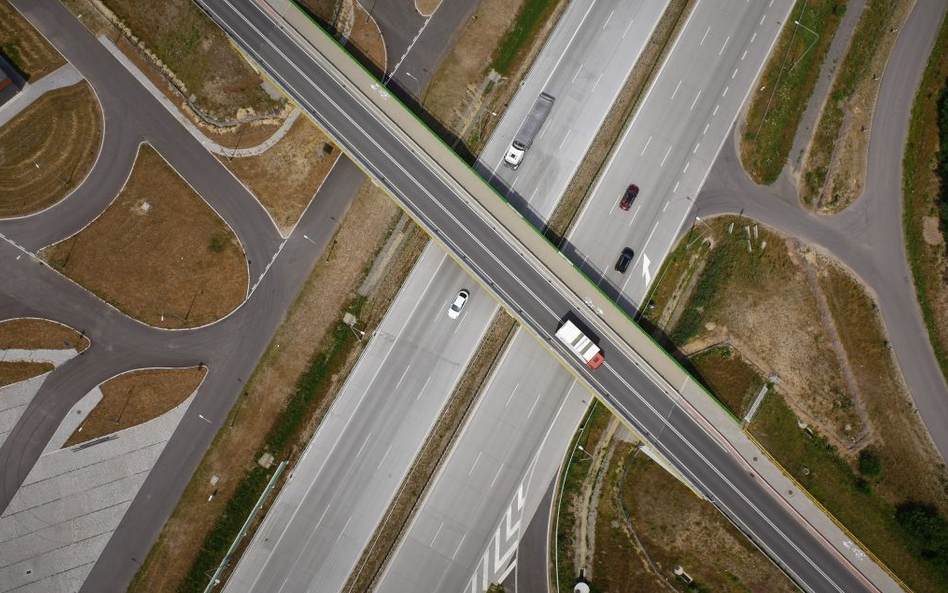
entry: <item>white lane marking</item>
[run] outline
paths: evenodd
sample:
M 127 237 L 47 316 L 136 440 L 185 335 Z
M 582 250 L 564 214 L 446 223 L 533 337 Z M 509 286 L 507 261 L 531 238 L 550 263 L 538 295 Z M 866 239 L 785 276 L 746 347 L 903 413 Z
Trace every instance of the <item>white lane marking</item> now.
M 672 193 L 675 193 L 679 187 L 680 181 L 676 181 L 675 185 L 673 189 Z
M 700 145 L 700 141 L 699 144 L 698 142 L 693 150 L 693 154 L 695 154 L 697 150 Z
M 719 52 L 719 56 L 722 55 L 724 50 L 729 42 L 730 36 L 728 36 L 725 41 L 720 51 Z
M 584 64 L 580 64 L 580 65 L 571 81 L 571 84 L 574 83 L 581 72 L 583 68 Z
M 472 465 L 468 475 L 470 476 L 475 468 L 482 454 L 482 451 L 479 451 L 476 458 L 475 459 L 474 463 Z
M 753 43 L 756 38 L 757 34 L 756 31 L 752 36 L 750 43 Z
M 430 549 L 434 547 L 434 543 L 443 528 L 444 524 L 444 522 L 442 522 L 431 541 L 429 545 Z
M 736 76 L 739 70 L 736 67 L 732 74 L 731 79 L 733 80 Z
M 663 214 L 666 211 L 669 204 L 669 203 L 670 202 L 666 201 L 662 209 Z
M 742 55 L 741 60 L 742 61 L 744 60 L 748 52 L 749 51 L 745 50 Z
M 709 25 L 706 31 L 702 37 L 700 43 L 699 41 L 699 46 L 703 44 L 707 36 L 710 31 L 711 26 Z
M 726 86 L 722 94 L 722 98 L 725 97 L 729 89 L 729 85 L 727 88 Z
M 452 555 L 452 561 L 454 561 L 457 554 L 461 546 L 465 540 L 466 538 L 466 531 L 462 536 L 462 537 L 453 554 Z
M 635 210 L 629 222 L 628 226 L 631 227 L 637 215 L 641 210 L 641 206 L 640 206 L 635 209 Z M 585 264 L 585 260 L 584 258 L 584 262 Z
M 406 368 L 398 382 L 396 384 L 394 391 L 397 391 L 402 382 L 409 371 L 411 367 L 410 363 Z
M 765 13 L 760 20 L 759 23 L 759 25 L 761 25 L 763 24 L 765 20 L 767 15 Z
M 377 468 L 377 471 L 381 469 L 388 455 L 392 448 L 392 445 L 389 445 L 379 464 Z
M 645 145 L 640 153 L 640 156 L 643 156 L 651 141 L 652 137 L 650 135 Z
M 690 161 L 686 163 L 683 169 L 682 174 L 686 173 L 690 165 Z
M 679 80 L 675 88 L 675 89 L 670 98 L 673 99 L 676 95 L 679 89 L 682 82 L 682 80 Z
M 568 129 L 566 134 L 560 144 L 558 148 L 558 149 L 563 147 L 563 146 L 566 142 L 571 132 L 571 129 Z
M 529 419 L 532 414 L 534 411 L 538 403 L 542 396 L 542 394 L 537 394 L 537 396 L 533 405 L 528 413 L 527 419 Z
M 705 135 L 709 129 L 710 123 L 707 123 L 702 133 L 702 135 Z
M 691 105 L 690 110 L 693 110 L 694 107 L 701 94 L 701 90 L 699 90 L 692 104 Z
M 614 11 L 615 10 L 611 11 L 604 23 L 603 27 L 601 28 L 604 30 L 611 20 L 612 17 L 614 13 Z
M 347 520 L 342 530 L 340 531 L 335 543 L 338 543 L 339 539 L 344 535 L 345 531 L 349 524 L 352 518 L 352 516 L 350 516 Z
M 424 393 L 432 377 L 430 375 L 426 380 L 426 381 L 421 390 L 419 391 L 415 401 L 418 401 L 423 393 Z
M 602 78 L 603 74 L 601 73 L 600 73 L 596 81 L 592 87 L 591 86 L 590 92 L 594 91 L 598 85 Z
M 661 162 L 660 166 L 661 168 L 664 164 L 670 153 L 671 149 L 671 147 L 669 147 L 664 156 Z
M 363 443 L 356 455 L 355 457 L 356 459 L 360 456 L 371 437 L 371 433 L 369 433 Z
M 717 105 L 716 105 L 713 111 L 712 116 L 715 116 L 717 113 L 720 106 L 719 104 Z
M 488 489 L 489 490 L 493 490 L 493 488 L 504 466 L 503 462 L 498 469 Z
M 425 21 L 406 50 L 397 63 L 386 81 L 382 82 L 384 87 L 394 77 L 400 66 L 403 62 L 425 30 L 429 23 L 434 13 L 431 14 Z
M 631 27 L 634 22 L 634 17 L 629 23 L 624 32 L 622 36 L 623 40 L 625 38 Z
M 514 387 L 511 392 L 505 404 L 505 408 L 508 407 L 514 395 L 519 387 L 519 381 Z
M 774 0 L 770 0 L 769 4 L 768 2 L 768 7 L 772 7 Z
M 529 203 L 532 203 L 534 197 L 535 197 L 539 190 L 539 186 L 535 188 L 530 197 L 528 200 Z

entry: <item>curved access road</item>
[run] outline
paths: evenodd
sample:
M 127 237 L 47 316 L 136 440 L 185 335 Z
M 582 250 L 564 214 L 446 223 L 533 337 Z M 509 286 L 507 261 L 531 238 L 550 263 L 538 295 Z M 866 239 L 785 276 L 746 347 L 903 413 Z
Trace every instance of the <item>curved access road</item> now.
M 744 172 L 737 156 L 734 142 L 728 142 L 697 199 L 695 212 L 699 216 L 739 213 L 800 239 L 833 255 L 862 278 L 875 294 L 897 359 L 918 411 L 943 458 L 948 458 L 948 388 L 933 352 L 917 300 L 906 254 L 902 221 L 901 166 L 912 105 L 936 35 L 944 17 L 946 6 L 941 0 L 918 0 L 898 39 L 883 77 L 871 128 L 865 193 L 846 210 L 836 215 L 820 215 L 807 212 L 799 204 L 796 190 L 785 173 L 773 187 L 762 187 L 753 183 Z

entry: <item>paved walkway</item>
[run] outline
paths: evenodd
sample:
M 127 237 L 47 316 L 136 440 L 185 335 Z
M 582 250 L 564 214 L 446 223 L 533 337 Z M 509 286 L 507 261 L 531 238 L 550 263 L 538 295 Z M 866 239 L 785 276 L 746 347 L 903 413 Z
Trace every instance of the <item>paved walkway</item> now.
M 43 77 L 33 84 L 27 83 L 17 95 L 7 103 L 0 107 L 0 128 L 25 109 L 46 92 L 56 89 L 73 85 L 83 80 L 82 76 L 72 64 L 68 63 Z
M 13 429 L 34 397 L 50 373 L 45 373 L 36 377 L 23 381 L 0 387 L 0 446 L 2 446 L 8 435 Z M 77 355 L 76 349 L 47 350 L 0 349 L 0 361 L 52 362 L 57 367 Z
M 261 154 L 266 151 L 283 138 L 301 114 L 300 110 L 294 108 L 279 129 L 265 141 L 252 147 L 232 149 L 224 147 L 209 138 L 167 98 L 140 69 L 133 64 L 123 52 L 105 35 L 101 35 L 97 38 L 105 47 L 141 84 L 152 95 L 208 150 L 213 153 L 231 158 L 255 156 Z

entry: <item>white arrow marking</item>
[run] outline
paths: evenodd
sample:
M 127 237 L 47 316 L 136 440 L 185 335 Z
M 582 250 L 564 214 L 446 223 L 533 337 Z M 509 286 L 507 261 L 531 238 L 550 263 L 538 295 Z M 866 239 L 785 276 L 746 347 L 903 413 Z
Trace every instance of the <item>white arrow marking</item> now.
M 650 261 L 647 255 L 643 255 L 643 276 L 645 277 L 646 287 L 651 283 L 651 275 L 649 269 Z

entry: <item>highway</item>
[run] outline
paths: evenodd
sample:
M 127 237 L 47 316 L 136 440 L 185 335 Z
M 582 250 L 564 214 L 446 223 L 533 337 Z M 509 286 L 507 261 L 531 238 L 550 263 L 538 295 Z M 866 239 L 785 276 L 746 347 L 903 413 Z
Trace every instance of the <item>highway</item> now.
M 570 301 L 542 271 L 532 266 L 480 213 L 475 213 L 441 172 L 388 127 L 388 123 L 363 103 L 366 99 L 338 81 L 278 27 L 254 4 L 212 0 L 204 3 L 229 32 L 306 109 L 414 215 L 418 217 L 470 265 L 530 328 L 547 338 L 571 307 Z M 573 367 L 644 434 L 650 435 L 657 447 L 683 469 L 715 499 L 719 507 L 776 556 L 805 588 L 816 591 L 869 591 L 862 578 L 858 576 L 805 527 L 740 464 L 657 386 L 637 365 L 624 355 L 625 349 L 603 335 L 601 345 L 612 356 L 596 374 Z

